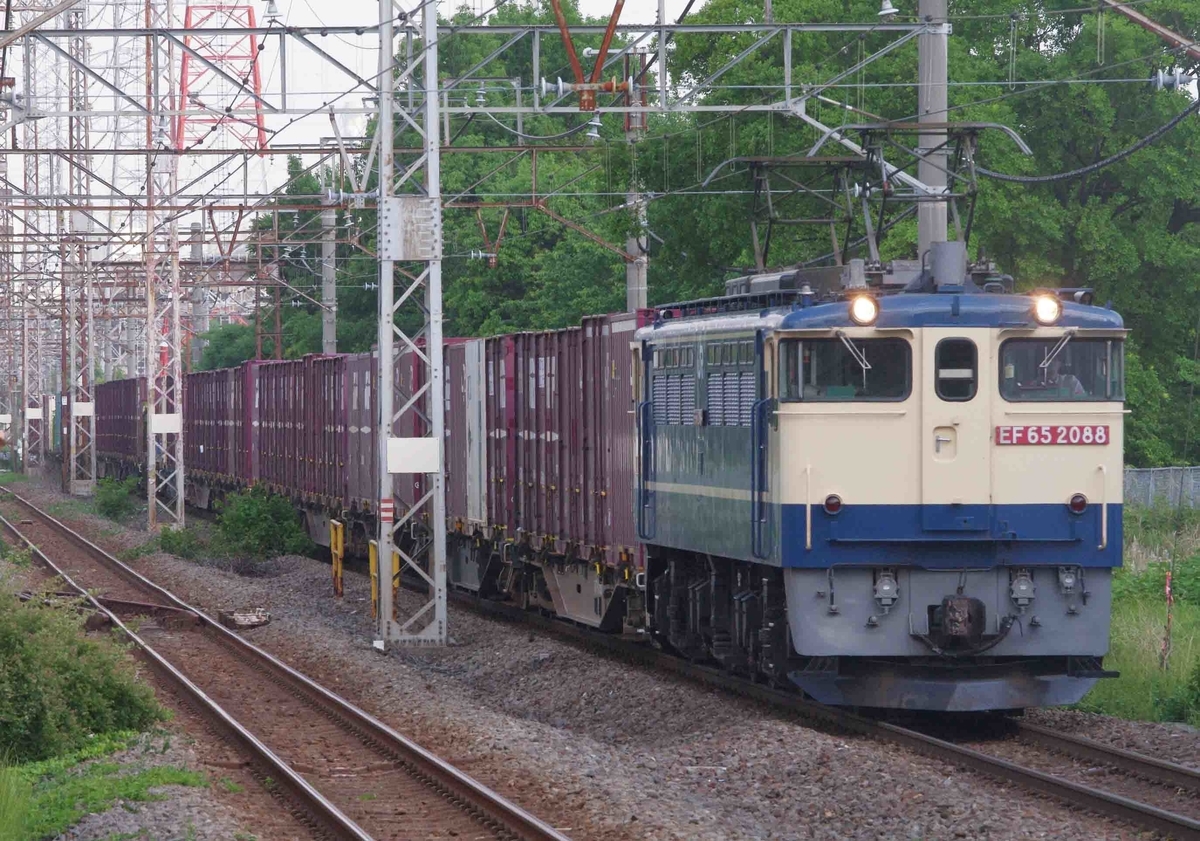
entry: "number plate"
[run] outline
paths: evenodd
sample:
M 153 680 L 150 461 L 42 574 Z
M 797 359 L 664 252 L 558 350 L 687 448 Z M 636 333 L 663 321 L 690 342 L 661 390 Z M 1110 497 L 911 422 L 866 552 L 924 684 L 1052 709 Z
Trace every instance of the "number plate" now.
M 995 432 L 995 444 L 1000 445 L 1106 445 L 1110 442 L 1109 425 L 1042 425 L 1040 426 L 997 426 Z

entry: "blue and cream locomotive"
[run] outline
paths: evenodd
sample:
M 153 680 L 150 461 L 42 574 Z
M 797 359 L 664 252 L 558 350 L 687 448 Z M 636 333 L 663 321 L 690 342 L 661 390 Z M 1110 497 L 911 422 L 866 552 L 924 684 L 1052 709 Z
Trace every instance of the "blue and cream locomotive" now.
M 635 503 L 639 535 L 648 552 L 646 612 L 656 639 L 685 656 L 716 661 L 734 672 L 796 686 L 823 703 L 870 707 L 971 711 L 1073 703 L 1101 678 L 1108 645 L 1112 570 L 1122 562 L 1123 322 L 1116 312 L 1093 305 L 1087 290 L 1014 295 L 1010 279 L 950 270 L 918 271 L 906 285 L 868 284 L 851 266 L 810 279 L 800 272 L 748 279 L 728 297 L 661 308 L 655 323 L 636 332 L 639 457 Z

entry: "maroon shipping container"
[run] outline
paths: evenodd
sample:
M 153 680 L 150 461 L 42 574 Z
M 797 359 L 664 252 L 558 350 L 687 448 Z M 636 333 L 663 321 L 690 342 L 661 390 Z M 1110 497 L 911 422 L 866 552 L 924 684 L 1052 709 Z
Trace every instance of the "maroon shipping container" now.
M 602 471 L 592 489 L 598 504 L 598 516 L 602 524 L 608 564 L 614 564 L 623 557 L 640 568 L 644 567 L 644 552 L 638 540 L 634 510 L 634 496 L 636 461 L 636 409 L 633 390 L 634 350 L 631 346 L 634 332 L 644 319 L 644 314 L 622 313 L 585 319 L 583 327 L 586 342 L 589 325 L 598 332 L 599 376 L 586 392 L 599 396 L 601 424 L 596 439 L 601 454 L 597 461 Z
M 118 380 L 99 384 L 95 391 L 95 420 L 97 455 L 106 458 L 115 458 L 140 464 L 145 464 L 146 434 L 144 415 L 146 400 L 146 381 L 143 377 Z
M 298 392 L 301 367 L 294 361 L 259 362 L 255 367 L 258 414 L 258 479 L 274 492 L 285 493 L 298 487 L 298 466 L 295 425 L 298 421 Z
M 193 373 L 185 379 L 184 426 L 185 462 L 190 470 L 217 480 L 233 482 L 238 478 L 239 436 L 242 423 L 243 394 L 240 385 L 241 367 Z
M 304 422 L 302 446 L 304 458 L 303 490 L 317 502 L 334 509 L 344 507 L 346 494 L 347 430 L 345 420 L 346 373 L 347 357 L 343 356 L 312 356 L 305 359 L 305 381 L 302 398 L 301 413 Z
M 515 410 L 516 396 L 516 342 L 514 336 L 501 336 L 485 340 L 485 361 L 487 388 L 486 422 L 487 434 L 487 519 L 490 527 L 504 531 L 509 538 L 514 537 L 518 525 L 516 464 L 517 460 L 516 447 L 517 435 Z
M 377 375 L 375 354 L 366 353 L 346 357 L 346 385 L 345 413 L 347 434 L 346 479 L 347 483 L 346 506 L 352 511 L 373 511 L 378 499 L 378 460 L 376 453 L 377 390 L 374 386 Z
M 633 508 L 634 471 L 636 454 L 631 342 L 640 317 L 635 313 L 584 318 L 581 328 L 504 336 L 486 340 L 484 364 L 486 375 L 486 463 L 488 523 L 510 539 L 527 538 L 535 546 L 615 565 L 625 562 L 640 568 L 645 561 L 637 539 Z
M 457 524 L 465 523 L 467 516 L 467 496 L 468 454 L 466 368 L 467 352 L 476 343 L 468 342 L 445 346 L 444 355 L 445 379 L 445 425 L 444 444 L 446 509 L 447 517 Z

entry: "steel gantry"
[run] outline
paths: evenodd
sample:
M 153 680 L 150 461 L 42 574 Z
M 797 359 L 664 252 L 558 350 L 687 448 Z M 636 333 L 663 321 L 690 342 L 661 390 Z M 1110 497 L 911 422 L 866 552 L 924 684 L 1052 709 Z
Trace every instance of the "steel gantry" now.
M 23 182 L 18 186 L 0 171 L 7 236 L 17 257 L 6 271 L 20 323 L 21 441 L 28 468 L 42 464 L 50 409 L 42 395 L 59 390 L 70 396 L 72 462 L 94 453 L 94 428 L 85 423 L 95 372 L 146 376 L 147 497 L 151 524 L 182 525 L 186 492 L 182 432 L 185 330 L 205 324 L 208 284 L 261 286 L 272 297 L 284 288 L 322 310 L 324 350 L 336 348 L 337 213 L 375 210 L 378 283 L 378 529 L 380 614 L 376 644 L 436 644 L 446 641 L 445 385 L 442 352 L 442 213 L 482 207 L 441 195 L 441 154 L 497 153 L 497 148 L 454 147 L 449 120 L 485 116 L 514 132 L 514 145 L 503 150 L 521 156 L 556 149 L 582 154 L 589 147 L 541 143 L 523 132 L 530 117 L 585 113 L 591 138 L 606 116 L 620 115 L 630 143 L 639 144 L 651 119 L 685 113 L 758 114 L 802 121 L 846 150 L 841 165 L 876 171 L 905 186 L 904 200 L 930 205 L 933 220 L 948 201 L 967 192 L 944 159 L 937 84 L 944 79 L 945 12 L 907 23 L 884 19 L 852 24 L 751 23 L 734 25 L 668 23 L 662 1 L 655 24 L 620 24 L 620 2 L 606 27 L 568 26 L 558 4 L 556 25 L 451 25 L 437 21 L 437 4 L 380 0 L 374 23 L 305 28 L 274 19 L 261 26 L 247 2 L 188 6 L 180 0 L 79 0 L 74 4 L 16 0 L 23 33 L 10 41 L 22 67 L 8 105 L 22 142 L 7 155 L 22 157 Z M 929 183 L 882 160 L 883 143 L 855 145 L 864 132 L 820 123 L 809 106 L 865 66 L 921 38 L 924 94 L 917 161 Z M 637 224 L 623 248 L 610 245 L 547 204 L 560 191 L 499 199 L 486 207 L 531 207 L 594 239 L 626 262 L 631 308 L 646 301 L 649 196 L 636 179 L 619 191 Z M 251 161 L 272 161 L 293 155 L 331 191 L 324 195 L 287 197 L 319 220 L 312 229 L 278 237 L 281 187 L 250 176 Z M 883 46 L 821 79 L 798 78 L 792 69 L 797 37 L 821 32 L 873 37 Z M 697 79 L 678 69 L 672 43 L 683 37 L 741 38 L 734 57 Z M 319 301 L 292 287 L 280 269 L 284 243 L 320 245 Z M 444 40 L 480 38 L 488 45 L 465 53 L 484 57 L 454 77 L 439 72 L 439 46 Z M 362 73 L 321 45 L 328 35 L 378 49 L 377 73 Z M 727 73 L 750 59 L 760 60 L 754 94 L 725 89 Z M 530 49 L 525 78 L 497 77 L 491 64 L 513 49 Z M 542 65 L 544 40 L 561 41 L 572 64 L 568 81 Z M 424 584 L 424 596 L 393 601 L 393 555 L 403 570 Z M 295 86 L 317 66 L 339 83 L 337 92 Z M 335 138 L 296 141 L 294 127 L 331 122 Z M 370 121 L 378 128 L 366 140 L 345 138 L 339 126 Z M 754 182 L 774 222 L 770 179 L 764 175 Z M 576 52 L 574 38 L 598 41 L 600 50 Z M 71 486 L 78 493 L 96 476 L 94 466 Z M 486 248 L 500 245 L 504 221 L 492 242 L 480 217 Z M 764 241 L 755 258 L 765 269 L 770 245 Z M 51 364 L 56 357 L 68 361 L 57 382 Z M 805 190 L 785 171 L 788 194 Z M 345 246 L 368 251 L 356 231 Z M 289 74 L 301 55 L 309 73 Z M 846 214 L 858 213 L 859 202 L 846 201 Z M 272 221 L 248 231 L 257 215 Z M 268 46 L 272 69 L 260 60 Z

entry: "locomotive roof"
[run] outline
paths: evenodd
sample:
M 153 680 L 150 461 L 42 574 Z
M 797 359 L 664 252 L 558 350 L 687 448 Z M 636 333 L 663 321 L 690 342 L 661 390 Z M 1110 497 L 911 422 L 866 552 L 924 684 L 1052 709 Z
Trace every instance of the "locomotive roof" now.
M 1027 295 L 991 294 L 904 293 L 879 296 L 879 317 L 873 326 L 884 329 L 934 327 L 1038 327 L 1031 313 L 1031 297 Z M 764 308 L 756 312 L 739 311 L 670 318 L 659 321 L 638 331 L 637 338 L 645 340 L 656 338 L 679 337 L 715 331 L 832 329 L 857 326 L 850 319 L 847 301 L 843 300 L 800 306 Z M 1063 300 L 1061 318 L 1052 326 L 1115 330 L 1123 329 L 1123 320 L 1120 314 L 1110 309 Z

